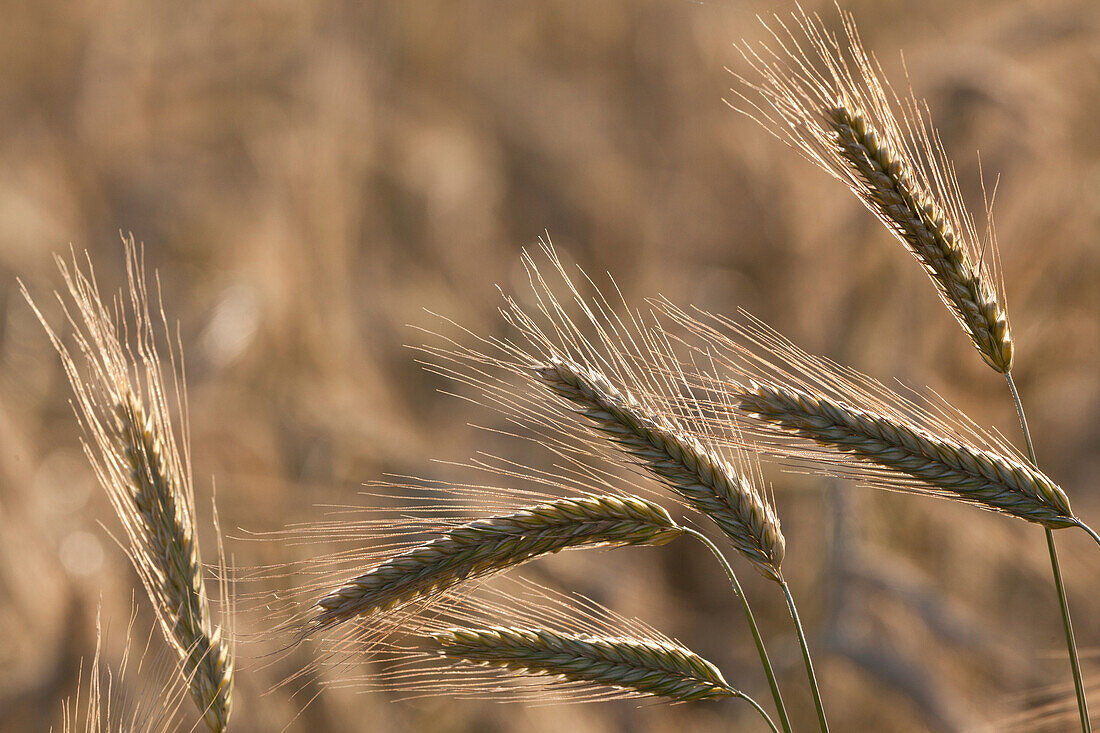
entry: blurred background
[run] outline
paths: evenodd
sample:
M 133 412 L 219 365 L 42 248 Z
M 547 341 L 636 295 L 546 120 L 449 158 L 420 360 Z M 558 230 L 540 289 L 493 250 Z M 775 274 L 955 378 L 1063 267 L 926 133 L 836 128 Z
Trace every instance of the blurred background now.
M 391 472 L 447 477 L 430 459 L 463 460 L 479 449 L 475 409 L 437 392 L 445 383 L 419 369 L 410 350 L 434 310 L 480 333 L 504 335 L 495 287 L 525 288 L 519 253 L 547 231 L 561 254 L 593 274 L 610 270 L 629 301 L 659 294 L 725 314 L 743 306 L 799 343 L 878 377 L 934 388 L 982 423 L 1019 438 L 1005 383 L 982 363 L 910 257 L 842 187 L 723 103 L 741 60 L 732 42 L 763 37 L 755 14 L 794 11 L 791 2 L 654 0 L 491 2 L 144 3 L 127 0 L 0 2 L 0 493 L 0 731 L 48 730 L 95 644 L 95 606 L 121 627 L 137 578 L 108 534 L 119 526 L 83 458 L 59 361 L 16 287 L 18 276 L 59 324 L 49 293 L 60 284 L 51 254 L 88 249 L 105 291 L 124 283 L 122 231 L 145 243 L 148 267 L 159 270 L 168 318 L 179 320 L 187 360 L 197 504 L 208 557 L 213 476 L 223 525 L 231 536 L 317 518 L 316 504 L 356 502 L 361 483 Z M 904 85 L 903 53 L 914 90 L 929 102 L 968 199 L 980 210 L 979 150 L 987 185 L 998 178 L 996 219 L 1017 352 L 1016 374 L 1042 461 L 1085 519 L 1100 523 L 1100 249 L 1100 5 L 1091 0 L 849 1 L 865 40 L 896 84 Z M 785 565 L 808 627 L 834 729 L 892 731 L 1073 728 L 1072 691 L 1042 533 L 1032 526 L 945 502 L 884 494 L 812 477 L 771 474 L 789 548 Z M 333 689 L 304 710 L 280 690 L 260 696 L 291 669 L 244 660 L 238 678 L 236 730 L 393 731 L 713 731 L 758 725 L 735 704 L 524 706 L 432 700 L 392 703 L 387 695 Z M 600 555 L 569 557 L 600 600 L 658 626 L 720 664 L 730 680 L 762 700 L 768 697 L 737 607 L 702 552 L 673 545 L 603 566 Z M 1100 551 L 1083 533 L 1058 533 L 1088 677 L 1100 684 L 1100 614 L 1095 613 Z M 798 729 L 812 725 L 813 713 L 788 619 L 777 593 L 745 567 L 742 576 L 771 644 Z M 237 565 L 280 562 L 293 548 L 230 542 Z M 831 2 L 803 2 L 838 27 Z

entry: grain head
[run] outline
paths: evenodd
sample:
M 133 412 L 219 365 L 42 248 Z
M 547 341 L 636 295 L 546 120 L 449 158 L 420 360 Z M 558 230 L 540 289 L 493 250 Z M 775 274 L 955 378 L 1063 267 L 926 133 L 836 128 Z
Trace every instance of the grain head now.
M 685 702 L 736 696 L 738 692 L 729 686 L 714 665 L 679 644 L 621 637 L 604 637 L 564 633 L 541 628 L 522 628 L 493 626 L 483 628 L 453 627 L 431 635 L 443 656 L 465 663 L 503 668 L 522 674 L 555 676 L 570 682 L 582 682 Z
M 475 521 L 459 526 L 432 540 L 386 560 L 327 594 L 317 602 L 318 610 L 311 623 L 312 628 L 320 629 L 357 617 L 368 617 L 426 597 L 444 592 L 465 581 L 510 569 L 537 557 L 573 548 L 665 544 L 683 533 L 666 511 L 652 502 L 634 497 L 601 496 L 563 499 L 532 506 L 513 513 Z
M 952 163 L 946 155 L 925 104 L 911 95 L 903 102 L 881 78 L 881 68 L 864 50 L 852 16 L 842 11 L 843 36 L 832 34 L 818 16 L 796 11 L 788 23 L 776 16 L 770 44 L 742 44 L 741 51 L 752 72 L 741 77 L 735 107 L 834 177 L 843 182 L 923 266 L 942 298 L 988 365 L 1004 374 L 1012 369 L 1013 347 L 1003 292 L 997 272 L 997 250 L 988 209 L 988 238 L 983 242 L 961 194 Z
M 60 257 L 57 261 L 75 312 L 60 295 L 78 352 L 73 356 L 24 290 L 58 352 L 74 393 L 74 406 L 85 433 L 85 451 L 122 524 L 126 539 L 124 546 L 150 597 L 165 637 L 180 658 L 180 673 L 187 681 L 191 695 L 211 731 L 224 731 L 230 717 L 233 683 L 233 661 L 229 642 L 213 618 L 203 578 L 204 568 L 197 543 L 186 417 L 186 400 L 176 367 L 176 354 L 170 350 L 169 370 L 174 382 L 170 386 L 157 345 L 141 253 L 130 240 L 126 245 L 129 296 L 116 298 L 113 314 L 102 301 L 90 264 L 85 274 L 74 257 L 72 269 Z M 181 430 L 178 439 L 171 409 L 175 408 Z M 160 317 L 167 336 L 167 325 L 161 310 Z

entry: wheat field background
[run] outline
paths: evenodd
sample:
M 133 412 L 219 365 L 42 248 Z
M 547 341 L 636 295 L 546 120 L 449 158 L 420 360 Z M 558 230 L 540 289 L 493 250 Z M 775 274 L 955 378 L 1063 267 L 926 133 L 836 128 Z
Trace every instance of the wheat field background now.
M 793 3 L 640 1 L 163 3 L 83 0 L 71 4 L 0 2 L 0 511 L 0 731 L 47 730 L 95 645 L 96 606 L 121 629 L 138 580 L 113 539 L 117 521 L 82 456 L 65 380 L 51 346 L 17 289 L 18 276 L 60 322 L 46 295 L 58 285 L 51 253 L 88 249 L 105 290 L 124 283 L 121 230 L 143 241 L 186 352 L 199 529 L 209 535 L 212 487 L 227 535 L 238 537 L 320 517 L 318 505 L 356 502 L 360 484 L 388 472 L 446 479 L 448 468 L 430 459 L 463 460 L 483 448 L 485 415 L 438 392 L 447 384 L 415 365 L 416 326 L 433 326 L 432 310 L 485 334 L 504 335 L 495 287 L 524 289 L 520 251 L 547 231 L 562 256 L 595 274 L 610 271 L 629 301 L 657 295 L 725 314 L 743 307 L 805 346 L 878 377 L 933 388 L 974 417 L 1018 442 L 1018 428 L 1001 380 L 981 363 L 908 255 L 846 191 L 723 103 L 741 61 L 732 42 L 763 37 L 756 13 L 790 13 Z M 1100 518 L 1100 125 L 1100 5 L 1090 0 L 875 2 L 845 2 L 890 78 L 903 81 L 902 50 L 914 91 L 927 98 L 968 198 L 980 208 L 979 158 L 989 189 L 998 175 L 995 215 L 1017 352 L 1016 369 L 1044 469 L 1066 489 L 1084 520 Z M 819 477 L 770 474 L 787 538 L 786 573 L 798 592 L 834 728 L 857 731 L 1041 729 L 1030 715 L 1047 709 L 1044 731 L 1072 728 L 1075 709 L 1042 537 L 1024 524 L 955 504 L 873 492 Z M 293 655 L 272 665 L 241 659 L 234 727 L 240 731 L 282 729 L 316 731 L 717 731 L 749 718 L 731 704 L 523 706 L 431 699 L 394 705 L 388 695 L 331 689 L 307 707 L 272 685 L 306 660 Z M 737 606 L 701 549 L 673 545 L 634 556 L 572 555 L 547 563 L 546 576 L 676 636 L 722 666 L 733 683 L 767 697 Z M 1100 685 L 1100 553 L 1082 532 L 1059 535 L 1087 678 Z M 796 723 L 814 719 L 785 608 L 747 568 L 742 578 L 773 652 Z M 247 566 L 294 560 L 300 547 L 229 540 L 235 563 Z M 805 6 L 835 19 L 830 1 Z

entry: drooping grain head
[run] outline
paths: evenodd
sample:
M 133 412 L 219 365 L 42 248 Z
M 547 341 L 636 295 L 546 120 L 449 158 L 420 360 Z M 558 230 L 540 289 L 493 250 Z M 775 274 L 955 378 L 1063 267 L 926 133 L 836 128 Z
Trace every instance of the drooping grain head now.
M 24 288 L 23 293 L 39 317 L 60 356 L 75 396 L 74 405 L 86 436 L 85 451 L 122 524 L 126 537 L 126 550 L 147 591 L 166 640 L 179 657 L 181 674 L 209 729 L 224 732 L 230 716 L 233 684 L 233 662 L 230 646 L 212 617 L 203 578 L 203 567 L 197 542 L 187 441 L 186 398 L 175 371 L 175 354 L 170 350 L 174 390 L 165 377 L 165 364 L 158 353 L 141 256 L 131 240 L 126 247 L 129 294 L 116 300 L 114 317 L 104 305 L 90 267 L 86 274 L 75 260 L 71 270 L 60 258 L 57 262 L 76 313 L 60 295 L 82 363 L 78 362 L 48 325 Z M 184 438 L 178 442 L 172 418 L 172 404 L 177 409 Z M 129 334 L 133 341 L 123 343 L 119 334 Z
M 647 697 L 675 702 L 741 696 L 710 663 L 636 617 L 626 617 L 582 595 L 555 591 L 516 572 L 490 576 L 447 603 L 404 618 L 389 638 L 370 637 L 368 645 L 359 640 L 341 650 L 350 655 L 377 656 L 386 660 L 360 681 L 364 688 L 402 696 L 441 696 L 505 702 L 576 702 Z
M 506 295 L 502 315 L 513 330 L 506 338 L 486 338 L 464 328 L 462 337 L 431 334 L 441 344 L 421 346 L 427 368 L 460 388 L 473 391 L 463 395 L 505 421 L 508 433 L 536 436 L 532 440 L 567 460 L 549 472 L 557 481 L 590 480 L 594 476 L 613 485 L 629 484 L 631 491 L 654 493 L 653 475 L 687 508 L 707 514 L 756 568 L 772 579 L 780 578 L 785 542 L 771 498 L 758 485 L 746 450 L 719 450 L 711 441 L 705 416 L 710 406 L 694 403 L 668 343 L 647 322 L 648 318 L 604 294 L 582 271 L 573 279 L 549 242 L 540 243 L 542 259 L 525 251 L 523 260 L 533 293 L 522 301 Z M 556 475 L 563 465 L 577 468 L 559 479 Z M 582 284 L 592 286 L 591 293 L 582 292 Z M 619 470 L 625 462 L 632 470 Z M 675 412 L 664 408 L 675 403 Z
M 346 582 L 316 602 L 317 611 L 309 623 L 310 630 L 320 630 L 357 617 L 370 617 L 418 599 L 440 594 L 465 581 L 510 569 L 537 557 L 573 548 L 665 544 L 684 533 L 662 507 L 637 497 L 600 496 L 563 499 L 533 506 L 514 513 L 471 522 L 448 531 L 439 537 L 385 560 L 367 572 Z
M 683 702 L 736 696 L 740 694 L 727 683 L 714 665 L 681 645 L 630 638 L 569 634 L 542 628 L 511 628 L 494 626 L 485 628 L 456 627 L 435 633 L 432 637 L 443 656 L 466 663 L 504 668 L 523 674 L 556 676 L 564 681 L 589 683 Z
M 630 394 L 620 390 L 598 372 L 560 360 L 553 360 L 547 364 L 535 370 L 551 389 L 578 407 L 578 411 L 611 440 L 632 456 L 690 504 L 715 522 L 743 555 L 768 577 L 778 581 L 782 579 L 781 566 L 786 546 L 779 520 L 772 506 L 747 477 L 735 470 L 732 465 L 714 450 L 707 447 L 695 436 L 675 426 L 667 417 L 646 408 Z
M 737 395 L 739 407 L 762 424 L 834 450 L 852 454 L 869 463 L 910 476 L 928 487 L 930 491 L 942 493 L 1052 528 L 1064 528 L 1077 524 L 1066 496 L 1060 487 L 1039 471 L 1020 461 L 937 435 L 882 413 L 870 413 L 820 395 L 813 395 L 793 388 L 767 384 L 754 384 Z
M 756 78 L 738 77 L 744 88 L 736 91 L 742 112 L 847 186 L 904 245 L 920 263 L 986 363 L 999 372 L 1009 373 L 1013 359 L 1013 344 L 997 268 L 997 250 L 991 226 L 984 242 L 978 235 L 974 219 L 963 200 L 953 169 L 924 104 L 911 95 L 903 101 L 880 79 L 881 69 L 864 51 L 852 15 L 840 12 L 845 34 L 839 38 L 828 31 L 818 16 L 797 11 L 789 25 L 776 17 L 777 30 L 771 31 L 776 47 L 744 45 L 740 50 Z

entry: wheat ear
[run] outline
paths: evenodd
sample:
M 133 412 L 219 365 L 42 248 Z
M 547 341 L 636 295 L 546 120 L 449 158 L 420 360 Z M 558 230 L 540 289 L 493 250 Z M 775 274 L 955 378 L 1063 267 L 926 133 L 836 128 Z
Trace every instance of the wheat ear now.
M 116 301 L 117 323 L 104 306 L 91 270 L 85 276 L 75 261 L 71 271 L 61 259 L 56 260 L 78 313 L 74 316 L 61 299 L 87 370 L 84 375 L 68 350 L 50 328 L 24 288 L 23 293 L 40 318 L 60 356 L 75 395 L 75 407 L 87 435 L 86 453 L 126 532 L 128 554 L 147 591 L 167 641 L 178 654 L 189 691 L 210 730 L 225 731 L 230 716 L 233 685 L 233 664 L 230 646 L 213 620 L 203 580 L 203 568 L 196 536 L 185 421 L 182 455 L 173 430 L 163 365 L 156 348 L 141 255 L 130 240 L 126 246 L 129 287 L 129 310 Z M 118 333 L 127 315 L 134 325 L 135 343 L 121 343 Z M 175 394 L 182 414 L 186 400 L 179 387 Z
M 728 684 L 714 665 L 682 646 L 649 640 L 564 633 L 547 629 L 492 626 L 484 628 L 455 627 L 431 635 L 442 655 L 452 659 L 483 665 L 500 667 L 527 674 L 558 676 L 568 681 L 587 682 L 682 701 L 738 697 L 742 694 Z
M 841 402 L 785 386 L 753 383 L 748 389 L 733 394 L 741 409 L 764 424 L 838 451 L 849 453 L 877 466 L 906 474 L 943 493 L 1052 528 L 1061 528 L 1078 525 L 1063 490 L 1037 469 L 1013 458 L 937 436 L 885 414 L 877 414 L 851 407 Z
M 195 535 L 193 520 L 180 502 L 182 496 L 166 458 L 164 439 L 154 420 L 145 417 L 142 409 L 131 393 L 118 408 L 117 439 L 126 456 L 131 478 L 131 498 L 135 510 L 140 515 L 147 540 L 145 559 L 158 574 L 157 600 L 161 604 L 160 613 L 172 622 L 172 636 L 183 659 L 184 674 L 190 679 L 191 692 L 212 731 L 224 731 L 228 723 L 232 690 L 232 661 L 227 643 L 222 637 L 221 628 L 214 626 L 203 582 L 203 568 Z
M 477 520 L 447 531 L 444 535 L 387 560 L 329 593 L 317 602 L 318 611 L 310 622 L 310 629 L 325 628 L 358 616 L 369 616 L 427 596 L 445 591 L 468 579 L 511 568 L 539 556 L 571 548 L 606 546 L 659 545 L 669 542 L 684 533 L 663 508 L 652 502 L 635 497 L 598 496 L 564 499 L 540 504 L 512 514 Z
M 836 133 L 837 149 L 864 182 L 863 195 L 879 216 L 909 248 L 920 262 L 987 364 L 999 372 L 1006 373 L 1011 369 L 1014 349 L 1007 317 L 989 280 L 975 264 L 950 220 L 928 194 L 921 190 L 903 156 L 891 148 L 887 140 L 878 135 L 865 115 L 857 109 L 846 106 L 838 106 L 825 112 Z
M 706 447 L 693 435 L 677 428 L 659 414 L 645 409 L 630 393 L 619 390 L 604 375 L 560 359 L 536 368 L 537 374 L 557 393 L 580 407 L 579 411 L 612 440 L 633 456 L 691 505 L 712 519 L 729 538 L 738 551 L 768 577 L 780 582 L 785 543 L 776 512 L 749 480 L 735 471 L 728 461 Z
M 845 39 L 841 40 L 825 29 L 820 17 L 799 11 L 792 15 L 793 29 L 777 17 L 778 30 L 770 30 L 778 48 L 744 46 L 741 51 L 758 78 L 738 77 L 747 88 L 738 92 L 745 113 L 850 188 L 871 212 L 897 237 L 923 266 L 943 299 L 988 365 L 1007 374 L 1013 362 L 1013 343 L 996 270 L 996 247 L 992 225 L 984 243 L 964 202 L 954 172 L 924 104 L 910 95 L 903 103 L 880 77 L 881 70 L 862 46 L 852 15 L 841 11 Z

